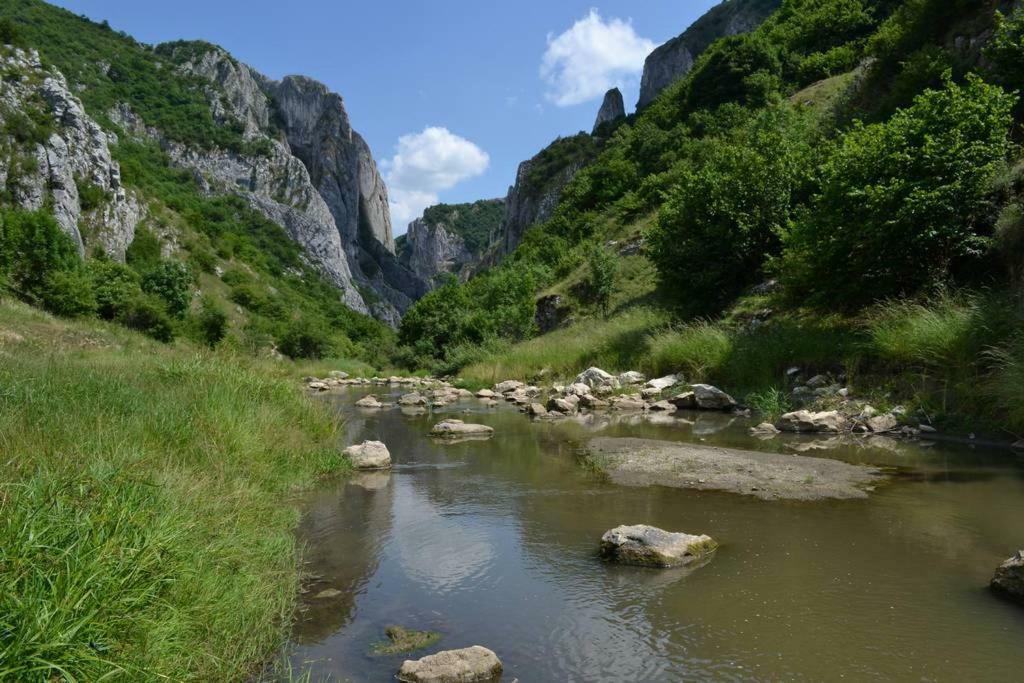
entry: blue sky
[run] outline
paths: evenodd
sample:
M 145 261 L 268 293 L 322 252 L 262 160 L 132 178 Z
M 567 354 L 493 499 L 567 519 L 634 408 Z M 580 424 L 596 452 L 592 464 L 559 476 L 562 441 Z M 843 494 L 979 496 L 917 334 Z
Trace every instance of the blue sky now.
M 622 84 L 628 109 L 636 103 L 642 56 L 652 47 L 680 33 L 718 0 L 520 0 L 514 3 L 467 0 L 350 2 L 326 0 L 177 0 L 173 2 L 140 2 L 136 0 L 57 0 L 57 4 L 100 21 L 104 19 L 147 44 L 182 38 L 199 38 L 220 44 L 240 59 L 273 78 L 299 73 L 316 78 L 344 96 L 354 127 L 367 139 L 386 177 L 392 196 L 396 235 L 405 231 L 404 221 L 433 199 L 455 202 L 503 196 L 513 181 L 518 163 L 532 156 L 557 136 L 590 129 L 606 86 Z

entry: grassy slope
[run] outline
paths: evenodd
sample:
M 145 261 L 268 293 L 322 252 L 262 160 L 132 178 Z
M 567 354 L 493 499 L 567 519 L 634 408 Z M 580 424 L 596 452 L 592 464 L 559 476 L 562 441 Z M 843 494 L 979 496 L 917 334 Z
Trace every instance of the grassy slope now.
M 0 680 L 38 680 L 241 680 L 280 644 L 288 624 L 299 577 L 293 528 L 298 513 L 281 502 L 322 474 L 344 468 L 335 446 L 335 424 L 329 415 L 306 400 L 283 372 L 250 361 L 161 345 L 104 323 L 62 322 L 17 303 L 0 304 L 0 537 Z

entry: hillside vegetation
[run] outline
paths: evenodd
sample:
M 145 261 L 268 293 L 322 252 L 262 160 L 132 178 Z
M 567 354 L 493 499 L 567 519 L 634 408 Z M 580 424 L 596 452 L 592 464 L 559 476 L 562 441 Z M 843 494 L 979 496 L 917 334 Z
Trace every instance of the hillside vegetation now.
M 755 32 L 717 41 L 700 57 L 691 73 L 614 131 L 595 161 L 574 176 L 551 221 L 533 227 L 508 261 L 468 283 L 431 294 L 410 311 L 399 333 L 408 360 L 480 382 L 545 373 L 568 377 L 591 363 L 716 381 L 749 396 L 788 396 L 787 368 L 846 374 L 857 390 L 924 410 L 932 418 L 985 420 L 991 426 L 1024 431 L 1024 397 L 1012 385 L 1022 366 L 1020 169 L 1015 141 L 1020 126 L 1024 14 L 1009 3 L 937 0 L 788 0 Z M 563 317 L 575 326 L 538 338 L 532 315 L 538 295 L 560 295 Z
M 17 48 L 38 49 L 45 68 L 64 74 L 92 118 L 119 136 L 111 154 L 120 165 L 123 184 L 142 198 L 147 214 L 128 250 L 127 266 L 106 260 L 83 226 L 86 249 L 85 263 L 70 253 L 46 207 L 32 215 L 18 210 L 0 193 L 0 225 L 5 237 L 0 256 L 0 284 L 23 300 L 68 317 L 95 317 L 117 321 L 165 342 L 180 335 L 211 346 L 221 345 L 256 355 L 279 353 L 295 358 L 350 357 L 382 363 L 394 343 L 394 334 L 381 324 L 344 306 L 336 289 L 315 269 L 282 227 L 265 218 L 237 196 L 205 194 L 194 173 L 174 167 L 158 142 L 125 134 L 109 117 L 113 106 L 127 102 L 143 124 L 159 131 L 162 138 L 198 149 L 218 149 L 254 155 L 265 154 L 266 139 L 245 140 L 240 123 L 215 120 L 208 95 L 211 84 L 175 69 L 189 45 L 176 43 L 173 49 L 154 49 L 116 31 L 37 0 L 0 0 L 4 55 Z M 28 117 L 0 114 L 5 159 L 11 160 L 5 182 L 17 185 L 27 149 L 50 134 L 56 122 L 43 106 Z M 108 198 L 84 181 L 78 184 L 84 210 L 101 210 Z M 25 74 L 7 73 L 5 79 L 22 79 Z

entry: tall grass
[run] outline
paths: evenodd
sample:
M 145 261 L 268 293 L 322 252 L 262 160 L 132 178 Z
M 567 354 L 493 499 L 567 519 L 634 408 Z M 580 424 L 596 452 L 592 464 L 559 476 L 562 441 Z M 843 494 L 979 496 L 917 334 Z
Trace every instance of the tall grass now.
M 733 351 L 733 337 L 723 326 L 703 322 L 668 330 L 652 335 L 648 341 L 648 352 L 642 365 L 643 370 L 651 375 L 661 375 L 681 372 L 688 381 L 700 382 L 708 379 L 720 369 Z
M 298 515 L 287 499 L 318 475 L 344 467 L 333 445 L 337 434 L 331 417 L 306 400 L 292 380 L 242 360 L 165 347 L 98 323 L 63 323 L 13 304 L 0 304 L 0 597 L 0 680 L 53 681 L 244 680 L 280 643 L 288 627 L 298 580 L 297 554 L 292 531 Z

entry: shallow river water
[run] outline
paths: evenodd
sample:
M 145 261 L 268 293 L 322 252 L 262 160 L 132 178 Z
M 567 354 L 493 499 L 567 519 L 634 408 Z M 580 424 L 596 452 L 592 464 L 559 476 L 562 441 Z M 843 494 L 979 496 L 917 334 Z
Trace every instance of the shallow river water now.
M 300 532 L 313 582 L 307 588 L 295 633 L 292 662 L 318 681 L 391 681 L 405 656 L 375 657 L 371 652 L 389 624 L 442 633 L 439 644 L 410 657 L 479 644 L 495 650 L 505 665 L 504 681 L 844 680 L 1009 681 L 1024 679 L 1024 609 L 993 597 L 986 587 L 995 567 L 1024 544 L 1024 463 L 1010 452 L 975 450 L 962 446 L 881 442 L 880 446 L 808 451 L 804 454 L 898 468 L 898 475 L 862 500 L 806 503 L 770 502 L 726 493 L 614 486 L 579 464 L 578 449 L 592 436 L 632 436 L 781 451 L 814 446 L 814 438 L 781 437 L 764 443 L 748 436 L 749 421 L 711 413 L 648 418 L 604 416 L 559 423 L 533 422 L 509 407 L 488 411 L 472 399 L 431 414 L 362 411 L 351 405 L 370 391 L 350 390 L 328 396 L 345 422 L 345 442 L 385 441 L 396 464 L 392 472 L 363 474 L 315 492 L 307 500 Z M 595 553 L 602 533 L 616 525 L 641 523 L 714 537 L 722 546 L 708 565 L 694 571 L 617 567 L 602 562 Z M 428 431 L 443 415 L 488 424 L 497 430 L 492 440 L 447 444 L 431 440 Z M 330 587 L 342 591 L 336 599 L 312 597 Z

